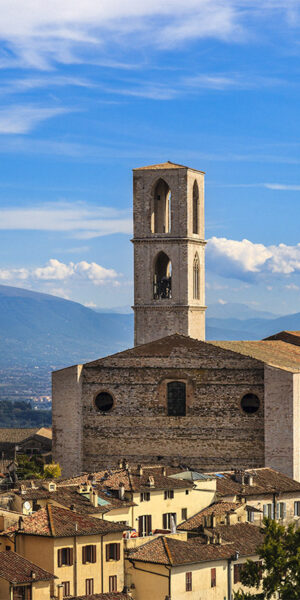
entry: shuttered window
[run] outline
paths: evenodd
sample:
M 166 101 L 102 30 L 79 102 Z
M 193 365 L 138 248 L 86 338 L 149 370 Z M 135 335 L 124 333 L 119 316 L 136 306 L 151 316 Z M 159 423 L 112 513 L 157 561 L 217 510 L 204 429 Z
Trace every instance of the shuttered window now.
M 94 579 L 90 578 L 85 580 L 85 590 L 86 595 L 89 595 L 94 594 Z
M 116 592 L 117 590 L 117 576 L 115 575 L 113 576 L 109 576 L 109 592 Z
M 144 515 L 139 517 L 139 536 L 142 537 L 150 535 L 152 531 L 152 516 L 150 515 Z
M 294 504 L 294 516 L 300 516 L 300 501 L 295 501 Z
M 114 560 L 116 561 L 120 560 L 120 543 L 112 543 L 106 545 L 106 561 Z
M 176 513 L 166 513 L 164 514 L 163 515 L 163 529 L 171 529 L 172 523 L 172 516 L 176 527 L 177 517 Z
M 82 547 L 82 563 L 84 564 L 91 563 L 95 563 L 96 561 L 96 545 L 88 545 Z
M 211 587 L 216 587 L 216 568 L 212 568 L 211 571 Z
M 235 584 L 240 582 L 241 566 L 241 564 L 234 564 L 234 582 Z
M 192 572 L 186 572 L 186 591 L 192 591 Z
M 58 550 L 57 555 L 57 561 L 58 567 L 67 566 L 72 566 L 73 564 L 73 548 L 62 548 Z
M 70 582 L 68 581 L 66 582 L 62 582 L 63 590 L 63 596 L 65 597 L 70 596 Z

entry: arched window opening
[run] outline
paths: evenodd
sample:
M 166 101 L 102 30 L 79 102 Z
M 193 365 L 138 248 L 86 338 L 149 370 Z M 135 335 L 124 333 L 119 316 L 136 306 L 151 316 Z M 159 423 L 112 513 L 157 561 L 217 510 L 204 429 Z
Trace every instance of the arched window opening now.
M 107 392 L 101 392 L 96 396 L 95 401 L 95 405 L 97 409 L 101 412 L 106 412 L 110 411 L 113 407 L 114 401 L 113 402 L 113 397 Z
M 194 258 L 193 265 L 193 298 L 198 300 L 200 296 L 200 280 L 199 282 L 200 276 L 200 271 L 199 258 L 197 253 Z
M 172 267 L 171 262 L 169 258 L 164 252 L 160 252 L 157 257 L 155 265 L 154 273 L 153 292 L 154 299 L 160 299 L 171 298 L 172 296 L 171 289 L 172 291 Z
M 152 233 L 169 233 L 171 230 L 171 193 L 170 189 L 168 185 L 163 179 L 159 179 L 155 187 L 152 206 L 151 225 L 151 229 Z
M 178 381 L 174 381 L 167 384 L 167 406 L 168 416 L 186 416 L 186 383 Z
M 198 235 L 199 231 L 199 190 L 198 185 L 196 179 L 193 186 L 193 233 Z
M 244 412 L 248 414 L 252 414 L 257 412 L 259 409 L 260 403 L 259 399 L 256 395 L 252 393 L 247 393 L 249 394 L 244 395 L 241 401 L 241 407 Z

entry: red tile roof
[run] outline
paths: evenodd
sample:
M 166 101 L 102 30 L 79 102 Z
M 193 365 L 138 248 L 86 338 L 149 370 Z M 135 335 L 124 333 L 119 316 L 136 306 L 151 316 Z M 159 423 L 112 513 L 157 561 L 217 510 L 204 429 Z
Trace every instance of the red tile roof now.
M 0 577 L 13 584 L 30 583 L 36 581 L 49 581 L 55 578 L 55 576 L 16 553 L 12 551 L 4 551 L 0 553 Z M 36 576 L 32 576 L 33 572 Z
M 198 536 L 185 541 L 168 537 L 161 536 L 127 553 L 128 559 L 133 560 L 174 566 L 182 564 L 199 563 L 209 561 L 229 559 L 237 551 L 243 556 L 253 556 L 257 554 L 257 547 L 263 542 L 263 535 L 261 531 L 257 526 L 246 523 L 239 523 L 235 525 L 225 526 L 219 526 L 209 531 L 221 534 L 222 542 L 219 544 L 207 544 L 203 536 Z
M 129 529 L 128 527 L 120 523 L 111 522 L 82 515 L 66 509 L 48 504 L 46 507 L 39 510 L 33 515 L 22 518 L 22 530 L 17 524 L 11 527 L 4 533 L 16 533 L 21 535 L 25 534 L 37 535 L 51 537 L 65 537 L 77 535 L 78 536 L 119 532 Z
M 241 507 L 243 503 L 231 502 L 215 502 L 215 503 L 203 509 L 182 523 L 177 527 L 178 530 L 189 531 L 196 529 L 205 524 L 205 517 L 212 515 L 225 515 L 228 513 L 233 513 L 237 509 Z
M 274 492 L 282 493 L 295 492 L 300 493 L 300 483 L 285 475 L 271 468 L 265 467 L 264 468 L 248 469 L 244 472 L 247 474 L 253 474 L 253 485 L 239 483 L 235 479 L 235 475 L 234 471 L 211 473 L 217 476 L 217 492 L 219 496 L 253 496 L 265 494 L 270 494 Z
M 195 171 L 202 173 L 204 173 L 203 171 L 199 171 L 186 166 L 174 163 L 170 161 L 165 162 L 160 164 L 150 165 L 133 169 L 133 171 L 144 170 L 159 170 L 172 169 L 176 169 L 180 168 L 183 169 L 187 169 Z

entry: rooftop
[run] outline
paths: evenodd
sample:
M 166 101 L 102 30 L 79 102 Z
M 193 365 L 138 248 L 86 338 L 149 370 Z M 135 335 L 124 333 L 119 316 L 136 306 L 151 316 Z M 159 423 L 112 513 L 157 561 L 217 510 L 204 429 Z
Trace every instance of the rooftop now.
M 166 161 L 166 162 L 158 164 L 145 166 L 144 167 L 140 167 L 133 169 L 133 171 L 144 170 L 156 170 L 175 169 L 187 169 L 195 171 L 202 173 L 205 173 L 202 171 L 197 170 L 186 166 L 174 163 L 170 161 Z
M 22 517 L 21 524 L 17 524 L 10 527 L 3 534 L 15 533 L 28 535 L 37 535 L 49 537 L 60 537 L 92 535 L 122 532 L 130 528 L 123 524 L 103 520 L 81 515 L 71 510 L 47 504 L 47 506 L 37 511 L 34 515 Z
M 253 485 L 249 485 L 246 479 L 246 483 L 236 481 L 236 476 L 234 471 L 230 471 L 214 473 L 209 473 L 217 477 L 217 492 L 219 496 L 231 496 L 235 495 L 248 496 L 253 496 L 276 492 L 280 493 L 289 492 L 300 492 L 300 483 L 285 475 L 268 467 L 252 469 L 245 470 L 246 475 L 253 474 Z
M 177 565 L 228 559 L 233 556 L 237 550 L 241 556 L 252 556 L 257 554 L 257 547 L 263 542 L 263 535 L 261 531 L 257 526 L 246 523 L 238 523 L 238 524 L 226 526 L 221 525 L 211 531 L 218 533 L 222 536 L 222 543 L 214 544 L 207 544 L 203 535 L 184 541 L 169 537 L 161 536 L 133 550 L 128 553 L 128 558 L 134 560 L 159 564 L 175 566 Z
M 234 502 L 216 502 L 211 505 L 203 509 L 179 525 L 176 529 L 186 531 L 191 531 L 200 527 L 204 525 L 205 521 L 205 517 L 212 515 L 224 515 L 235 512 L 239 507 L 243 506 L 242 503 Z
M 49 581 L 55 578 L 55 576 L 16 553 L 12 551 L 4 551 L 0 553 L 0 577 L 1 577 L 12 584 L 21 584 L 30 583 L 36 581 Z
M 277 339 L 271 339 L 273 340 L 251 341 L 218 341 L 208 342 L 221 348 L 235 352 L 261 361 L 271 366 L 278 367 L 282 369 L 294 372 L 300 372 L 300 346 Z
M 132 600 L 132 596 L 127 595 L 126 593 L 118 592 L 111 592 L 109 593 L 104 593 L 80 596 L 77 596 L 69 597 L 69 600 Z
M 0 428 L 0 442 L 6 442 L 17 443 L 22 441 L 34 435 L 38 435 L 52 439 L 52 430 L 47 428 L 41 427 L 43 428 Z

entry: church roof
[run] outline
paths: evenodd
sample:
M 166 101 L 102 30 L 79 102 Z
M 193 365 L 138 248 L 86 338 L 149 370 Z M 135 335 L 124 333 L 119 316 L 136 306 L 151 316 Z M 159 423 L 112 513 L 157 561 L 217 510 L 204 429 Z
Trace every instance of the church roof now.
M 290 343 L 279 340 L 264 340 L 260 341 L 220 341 L 208 342 L 221 348 L 235 352 L 261 361 L 269 365 L 293 372 L 300 372 L 300 347 Z
M 150 165 L 133 169 L 133 171 L 142 170 L 156 170 L 175 169 L 188 169 L 202 173 L 204 173 L 204 171 L 200 171 L 186 166 L 174 163 L 170 161 L 168 161 L 163 163 L 152 165 Z
M 218 356 L 218 351 L 227 351 L 230 358 L 238 358 L 238 356 L 246 358 L 254 359 L 262 363 L 292 372 L 300 372 L 300 346 L 277 339 L 257 341 L 203 341 L 179 334 L 174 334 L 145 344 L 140 345 L 108 357 L 102 358 L 92 362 L 86 363 L 85 367 L 95 367 L 101 364 L 108 359 L 113 358 L 128 358 L 169 357 L 172 353 L 172 358 L 176 354 L 185 358 L 189 356 L 193 359 L 206 359 L 209 354 L 209 349 L 212 356 Z

